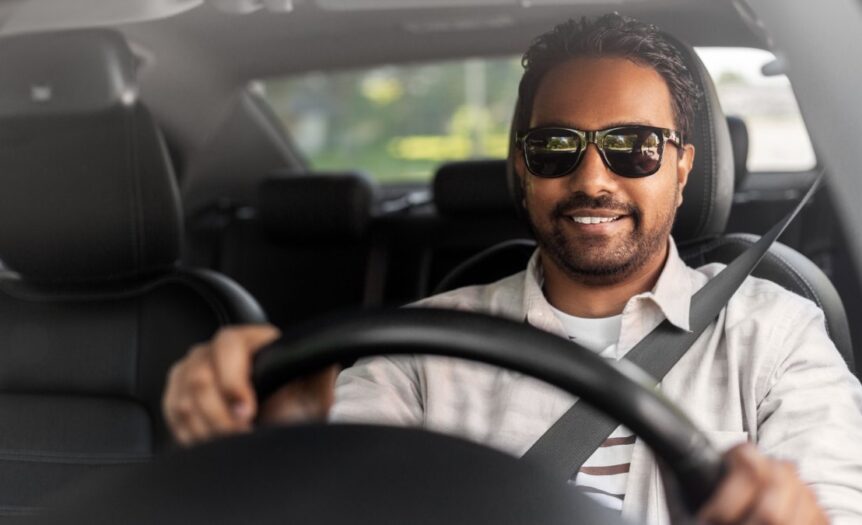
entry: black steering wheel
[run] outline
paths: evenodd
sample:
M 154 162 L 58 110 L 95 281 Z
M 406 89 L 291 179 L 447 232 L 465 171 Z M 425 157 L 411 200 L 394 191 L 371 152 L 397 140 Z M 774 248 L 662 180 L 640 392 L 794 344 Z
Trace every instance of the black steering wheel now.
M 540 466 L 461 439 L 414 429 L 361 425 L 310 425 L 263 429 L 252 434 L 223 439 L 166 456 L 123 475 L 95 480 L 56 503 L 36 523 L 168 523 L 300 523 L 307 525 L 348 522 L 357 524 L 402 523 L 440 524 L 622 523 L 618 514 L 607 511 L 549 475 Z M 519 323 L 478 314 L 428 309 L 403 309 L 354 317 L 335 324 L 326 323 L 309 335 L 287 336 L 260 352 L 252 375 L 260 400 L 286 382 L 334 363 L 373 355 L 430 354 L 482 361 L 530 375 L 566 390 L 620 421 L 643 439 L 671 474 L 676 490 L 689 510 L 695 511 L 715 489 L 724 473 L 723 460 L 704 435 L 681 413 L 654 391 L 654 382 L 632 364 L 609 362 L 593 353 L 576 351 L 565 340 Z

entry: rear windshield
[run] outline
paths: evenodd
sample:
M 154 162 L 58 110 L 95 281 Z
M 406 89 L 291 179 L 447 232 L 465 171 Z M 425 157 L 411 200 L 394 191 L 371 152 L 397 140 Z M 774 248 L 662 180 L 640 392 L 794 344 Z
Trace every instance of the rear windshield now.
M 522 71 L 519 57 L 483 58 L 414 65 L 389 66 L 339 72 L 316 72 L 295 77 L 268 79 L 256 83 L 283 122 L 313 170 L 363 170 L 381 183 L 429 181 L 438 165 L 446 161 L 476 158 L 503 158 L 507 151 L 508 132 L 518 84 Z M 764 76 L 761 71 L 763 65 L 774 60 L 774 55 L 762 50 L 741 48 L 698 48 L 699 52 L 714 79 L 725 113 L 742 117 L 747 124 L 750 140 L 748 167 L 750 171 L 800 171 L 815 167 L 815 157 L 788 80 L 784 75 Z

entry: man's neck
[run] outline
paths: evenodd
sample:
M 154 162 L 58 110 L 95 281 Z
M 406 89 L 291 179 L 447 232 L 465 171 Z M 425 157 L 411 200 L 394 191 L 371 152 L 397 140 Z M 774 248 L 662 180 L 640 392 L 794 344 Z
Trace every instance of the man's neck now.
M 607 317 L 620 314 L 631 297 L 653 289 L 664 267 L 668 254 L 668 248 L 665 244 L 665 249 L 653 257 L 636 272 L 619 282 L 610 284 L 596 284 L 575 280 L 556 265 L 550 257 L 542 256 L 541 261 L 544 274 L 544 293 L 549 303 L 559 310 L 577 317 L 594 318 Z

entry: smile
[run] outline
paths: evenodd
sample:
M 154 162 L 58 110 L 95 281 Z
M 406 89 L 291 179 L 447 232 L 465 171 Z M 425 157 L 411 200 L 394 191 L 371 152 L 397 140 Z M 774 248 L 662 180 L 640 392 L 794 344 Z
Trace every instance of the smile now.
M 617 220 L 622 216 L 609 217 L 605 217 L 575 216 L 570 217 L 575 223 L 584 224 L 594 224 L 607 223 L 612 222 Z

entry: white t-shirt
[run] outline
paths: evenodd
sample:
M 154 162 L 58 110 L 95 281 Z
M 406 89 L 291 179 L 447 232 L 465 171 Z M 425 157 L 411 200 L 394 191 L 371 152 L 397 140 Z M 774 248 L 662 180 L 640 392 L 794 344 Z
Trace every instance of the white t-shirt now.
M 633 451 L 636 438 L 632 432 L 620 425 L 583 465 L 574 481 L 585 493 L 603 505 L 621 511 Z M 552 311 L 562 324 L 569 339 L 594 352 L 609 359 L 618 359 L 616 350 L 621 328 L 622 315 L 603 318 L 585 318 L 569 315 L 551 306 Z

